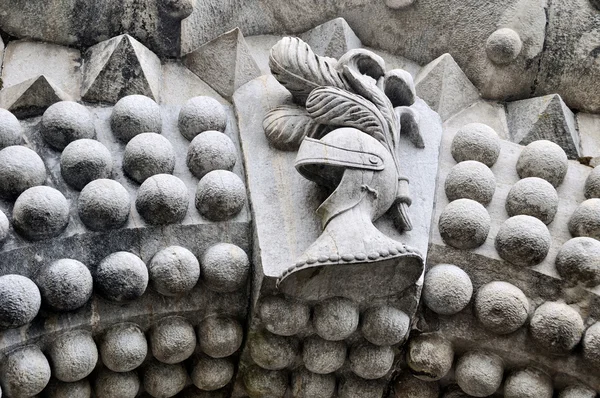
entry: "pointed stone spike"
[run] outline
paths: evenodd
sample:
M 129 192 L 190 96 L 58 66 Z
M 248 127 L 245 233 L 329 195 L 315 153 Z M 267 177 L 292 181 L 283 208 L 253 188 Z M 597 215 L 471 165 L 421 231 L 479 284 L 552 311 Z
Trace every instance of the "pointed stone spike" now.
M 243 36 L 238 28 L 236 28 L 197 48 L 192 52 L 184 56 L 183 61 L 188 68 L 208 84 L 223 97 L 230 98 L 237 89 L 246 83 L 261 75 L 260 69 L 252 56 Z
M 360 40 L 348 24 L 343 18 L 337 18 L 318 26 L 306 32 L 299 37 L 308 43 L 317 55 L 339 58 L 348 51 L 352 49 L 361 48 L 362 44 Z
M 550 140 L 563 148 L 570 159 L 575 159 L 581 156 L 580 141 L 573 112 L 566 105 L 558 94 L 550 95 L 512 102 L 507 105 L 510 141 L 520 144 L 525 145 L 537 140 Z
M 448 119 L 452 116 L 473 103 L 479 100 L 479 92 L 464 73 L 450 54 L 444 54 L 423 67 L 417 75 L 415 82 L 417 95 L 423 99 L 429 106 L 440 114 L 443 121 Z
M 128 35 L 121 35 L 100 43 L 88 49 L 85 55 L 84 77 L 82 87 L 82 98 L 87 101 L 116 103 L 120 98 L 128 95 L 139 94 L 147 96 L 158 101 L 160 85 L 161 63 L 156 55 L 132 37 Z
M 8 87 L 0 91 L 0 107 L 10 111 L 19 118 L 23 118 L 41 115 L 50 105 L 60 101 L 71 100 L 71 97 L 65 93 L 43 75 L 32 78 L 21 83 Z

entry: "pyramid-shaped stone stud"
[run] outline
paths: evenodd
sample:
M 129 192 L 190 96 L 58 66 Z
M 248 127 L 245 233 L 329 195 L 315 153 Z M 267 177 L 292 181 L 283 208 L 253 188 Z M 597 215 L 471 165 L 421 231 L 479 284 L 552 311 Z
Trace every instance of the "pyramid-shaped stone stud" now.
M 57 102 L 67 100 L 71 100 L 71 97 L 51 82 L 43 75 L 41 75 L 8 87 L 0 91 L 0 108 L 4 108 L 10 111 L 17 117 L 22 118 L 37 116 L 43 114 L 46 109 L 51 105 Z
M 545 96 L 512 102 L 507 105 L 510 141 L 523 145 L 539 140 L 550 140 L 563 148 L 569 158 L 575 159 L 581 156 L 579 132 L 578 133 L 574 114 L 565 104 L 559 95 L 554 94 Z
M 417 75 L 415 82 L 417 95 L 423 99 L 431 108 L 438 112 L 444 122 L 452 116 L 473 103 L 479 100 L 479 93 L 477 89 L 471 82 L 450 54 L 445 53 L 422 68 Z
M 309 44 L 314 52 L 319 55 L 328 57 L 339 58 L 351 49 L 362 48 L 362 43 L 348 24 L 343 18 L 337 18 L 318 26 L 302 34 L 300 38 Z
M 251 54 L 248 46 L 240 30 L 236 28 L 201 46 L 192 52 L 184 56 L 183 60 L 185 65 L 223 97 L 230 98 L 237 89 L 248 82 L 261 75 L 260 69 Z
M 82 97 L 84 101 L 116 103 L 120 98 L 128 95 L 137 94 L 144 95 L 158 101 L 159 96 L 161 69 L 161 63 L 158 57 L 146 47 L 129 35 L 121 35 L 100 43 L 89 48 L 85 54 L 84 73 L 82 87 Z

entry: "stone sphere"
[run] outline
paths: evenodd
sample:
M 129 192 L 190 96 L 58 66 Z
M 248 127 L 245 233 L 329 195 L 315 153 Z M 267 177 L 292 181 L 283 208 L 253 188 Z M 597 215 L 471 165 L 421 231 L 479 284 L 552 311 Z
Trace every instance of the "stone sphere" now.
M 596 398 L 596 391 L 586 386 L 580 385 L 572 385 L 567 387 L 563 390 L 561 392 L 558 396 L 558 398 Z
M 157 174 L 172 174 L 175 166 L 176 153 L 170 141 L 162 135 L 155 133 L 142 133 L 132 138 L 126 145 L 123 157 L 123 169 L 126 175 L 138 183 L 143 183 L 147 178 Z
M 203 255 L 201 261 L 201 271 L 203 279 L 209 289 L 221 293 L 229 293 L 244 288 L 249 273 L 250 265 L 247 255 L 242 249 L 235 245 L 227 243 L 219 243 L 208 248 Z
M 155 101 L 148 97 L 141 95 L 130 95 L 122 98 L 116 103 L 111 113 L 110 122 L 112 132 L 118 139 L 126 143 L 130 141 L 136 135 L 149 132 L 161 133 L 162 127 L 162 123 L 160 107 Z
M 472 123 L 464 126 L 458 131 L 453 139 L 451 146 L 451 153 L 453 157 L 457 162 L 461 162 L 471 160 L 480 162 L 489 167 L 493 166 L 496 162 L 499 156 L 501 150 L 500 143 L 500 139 L 495 131 L 490 127 L 481 123 Z
M 164 0 L 163 4 L 166 11 L 169 16 L 175 19 L 181 20 L 187 17 L 192 14 L 194 8 L 194 4 L 193 0 Z
M 8 236 L 10 225 L 10 223 L 6 215 L 0 209 L 0 244 L 1 244 L 5 241 Z
M 104 365 L 113 372 L 129 372 L 139 367 L 146 358 L 148 350 L 148 345 L 144 333 L 137 325 L 130 323 L 121 323 L 113 326 L 106 332 L 101 341 L 99 348 L 101 358 Z
M 37 346 L 25 346 L 9 353 L 3 362 L 1 367 L 3 392 L 8 397 L 31 397 L 39 393 L 45 388 L 49 381 L 51 376 L 51 370 L 47 359 Z
M 509 64 L 516 59 L 521 52 L 522 48 L 522 42 L 518 33 L 511 29 L 507 28 L 501 28 L 492 33 L 488 38 L 486 42 L 486 53 L 488 58 L 494 63 L 498 65 L 505 65 Z
M 517 287 L 509 283 L 501 281 L 494 281 L 481 287 L 477 293 L 474 304 L 475 314 L 482 325 L 487 329 L 497 334 L 506 334 L 514 332 L 522 326 L 527 321 L 529 310 L 529 301 L 523 292 Z
M 587 361 L 595 367 L 600 369 L 600 322 L 597 322 L 588 328 L 585 332 L 583 339 L 583 355 L 586 361 Z
M 42 268 L 37 278 L 38 283 L 44 302 L 54 309 L 61 311 L 71 311 L 79 308 L 85 305 L 92 296 L 93 286 L 93 278 L 88 268 L 82 263 L 73 259 L 60 259 Z
M 45 186 L 37 186 L 28 189 L 18 197 L 13 208 L 13 221 L 16 231 L 23 236 L 30 240 L 35 241 L 56 237 L 62 233 L 69 223 L 69 203 L 62 193 L 56 189 Z
M 223 221 L 231 218 L 240 212 L 244 205 L 246 200 L 246 189 L 241 179 L 235 174 L 226 170 L 213 170 L 205 175 L 198 183 L 195 199 L 195 203 L 196 207 L 202 216 L 212 221 Z
M 105 231 L 119 228 L 126 224 L 129 217 L 131 206 L 131 202 L 129 193 L 119 182 L 109 179 L 97 179 L 86 185 L 82 190 L 78 200 L 78 213 L 81 220 L 90 230 L 97 231 Z
M 311 372 L 319 374 L 326 374 L 334 372 L 343 366 L 346 358 L 346 354 L 347 350 L 345 342 L 341 341 L 331 341 L 325 340 L 317 336 L 312 336 L 305 339 L 303 342 L 302 356 L 305 367 Z
M 159 174 L 148 178 L 143 182 L 139 188 L 135 204 L 138 212 L 147 223 L 153 225 L 162 225 L 178 223 L 184 219 L 187 213 L 189 202 L 188 190 L 186 185 L 178 178 L 169 174 Z
M 600 242 L 596 239 L 585 237 L 578 237 L 569 240 L 562 246 L 557 255 L 555 262 L 556 268 L 560 276 L 571 285 L 581 284 L 589 287 L 593 287 L 600 284 Z
M 336 380 L 335 375 L 326 375 L 313 373 L 305 369 L 293 373 L 291 386 L 292 388 L 292 394 L 294 398 L 332 398 L 335 392 L 336 384 Z
M 390 346 L 378 346 L 367 343 L 354 345 L 350 350 L 349 357 L 351 370 L 359 377 L 369 380 L 381 378 L 389 372 L 392 367 L 394 360 L 394 352 Z
M 340 381 L 337 398 L 378 398 L 382 397 L 387 387 L 385 383 L 379 380 L 367 380 L 349 375 Z
M 89 380 L 85 379 L 75 382 L 62 382 L 56 379 L 51 379 L 44 391 L 44 397 L 51 398 L 90 398 L 92 393 L 91 386 Z
M 548 375 L 536 369 L 524 369 L 513 373 L 508 377 L 504 385 L 504 398 L 553 398 L 553 385 L 552 381 Z
M 568 223 L 568 227 L 570 232 L 573 237 L 589 237 L 600 240 L 600 199 L 596 198 L 592 198 L 581 203 L 572 215 Z
M 530 332 L 533 339 L 538 345 L 552 353 L 561 354 L 565 354 L 572 350 L 580 341 L 584 330 L 584 323 L 579 313 L 569 306 L 563 303 L 555 302 L 546 302 L 536 309 L 530 322 Z
M 304 330 L 308 325 L 310 314 L 310 309 L 304 303 L 278 296 L 269 296 L 261 300 L 259 307 L 259 313 L 264 327 L 269 331 L 275 334 L 283 336 L 292 336 Z
M 206 354 L 214 358 L 221 358 L 229 356 L 236 352 L 241 346 L 243 338 L 243 329 L 239 322 L 233 319 L 218 317 L 207 317 L 198 327 L 198 338 L 200 349 Z
M 131 253 L 122 251 L 114 253 L 108 256 L 101 261 L 96 271 L 96 285 L 101 294 L 110 301 L 124 301 L 133 300 L 139 297 L 145 292 L 148 282 L 148 271 L 144 262 L 138 257 Z
M 226 359 L 216 359 L 208 357 L 201 357 L 192 369 L 191 377 L 193 384 L 200 389 L 206 391 L 212 391 L 217 390 L 227 385 L 231 380 L 234 374 L 234 364 L 230 361 Z
M 143 372 L 143 385 L 146 391 L 153 397 L 163 397 L 165 398 L 172 397 L 184 389 L 187 381 L 187 373 L 183 364 L 166 364 L 154 361 L 147 365 Z
M 495 242 L 495 247 L 500 257 L 506 261 L 518 266 L 530 266 L 535 265 L 544 260 L 548 253 L 551 243 L 551 236 L 545 224 L 538 219 L 527 215 L 517 215 L 506 220 L 500 227 L 497 234 Z
M 480 162 L 467 160 L 459 163 L 452 168 L 448 174 L 445 183 L 445 191 L 446 195 L 450 201 L 464 198 L 473 200 L 482 204 L 486 205 L 490 203 L 493 197 L 496 187 L 496 182 L 494 174 L 487 166 Z
M 41 304 L 41 296 L 37 286 L 29 278 L 19 275 L 0 275 L 0 328 L 4 329 L 20 327 L 32 321 L 39 311 Z
M 201 178 L 209 172 L 215 170 L 226 170 L 231 171 L 236 163 L 237 157 L 235 145 L 228 136 L 220 132 L 211 130 L 201 133 L 194 138 L 189 146 L 186 159 L 187 165 L 192 174 L 198 178 Z
M 150 344 L 153 356 L 161 362 L 169 364 L 173 364 L 181 362 L 190 357 L 194 352 L 196 345 L 196 336 L 193 325 L 183 317 L 174 316 L 162 319 L 157 325 L 153 327 L 150 333 Z
M 112 156 L 108 149 L 101 143 L 92 139 L 81 139 L 72 142 L 65 147 L 61 155 L 60 162 L 60 166 L 61 174 L 66 183 L 77 190 L 81 190 L 89 183 L 94 180 L 106 178 L 111 178 L 113 164 Z
M 96 135 L 93 117 L 86 107 L 73 101 L 60 101 L 47 108 L 42 117 L 40 133 L 45 142 L 53 148 L 57 150 L 63 150 L 69 143 L 81 139 L 94 139 Z
M 194 254 L 184 247 L 178 246 L 170 246 L 156 253 L 149 264 L 149 272 L 150 280 L 154 289 L 165 296 L 175 296 L 190 291 L 196 284 L 200 276 L 200 266 L 198 261 Z
M 288 378 L 286 373 L 282 371 L 271 371 L 263 369 L 257 366 L 253 366 L 246 369 L 243 374 L 243 380 L 246 392 L 250 398 L 277 397 L 283 397 L 287 389 L 288 382 Z
M 314 307 L 313 320 L 313 325 L 318 335 L 326 340 L 335 341 L 343 340 L 350 336 L 357 329 L 359 321 L 359 310 L 357 305 L 349 299 L 340 297 L 335 297 L 320 302 Z
M 281 370 L 291 365 L 294 361 L 296 357 L 298 349 L 298 345 L 294 338 L 275 335 L 267 331 L 263 331 L 250 337 L 248 342 L 250 355 L 255 363 L 264 369 L 273 370 Z
M 68 382 L 73 382 L 81 380 L 89 375 L 94 369 L 98 360 L 98 350 L 90 332 L 77 330 L 79 331 L 68 332 L 60 336 L 52 342 L 49 351 L 49 355 L 52 368 L 52 373 L 54 377 L 61 381 Z
M 23 143 L 22 134 L 22 129 L 20 123 L 16 117 L 9 111 L 5 109 L 0 108 L 0 150 L 6 147 L 15 145 L 19 145 Z
M 585 198 L 587 199 L 596 198 L 600 198 L 600 166 L 596 166 L 590 173 L 587 178 L 585 182 L 584 189 Z
M 43 184 L 46 178 L 46 170 L 44 162 L 36 152 L 23 146 L 8 146 L 0 151 L 0 196 L 8 199 L 13 200 L 29 188 Z
M 106 370 L 102 370 L 95 379 L 95 386 L 94 390 L 97 398 L 112 398 L 116 397 L 125 398 L 135 398 L 139 392 L 140 386 L 139 378 L 135 372 L 125 372 L 119 373 Z
M 455 248 L 464 250 L 477 248 L 484 243 L 489 233 L 491 222 L 490 216 L 485 208 L 479 203 L 470 199 L 458 199 L 448 204 L 444 209 L 440 216 L 439 223 L 439 229 L 441 236 L 445 243 Z
M 412 338 L 409 342 L 406 356 L 406 360 L 409 367 L 414 376 L 425 381 L 436 381 L 441 379 L 449 372 L 452 367 L 454 356 L 454 350 L 451 342 L 450 342 L 441 335 L 436 333 L 426 333 Z
M 546 225 L 550 224 L 553 220 L 557 212 L 559 199 L 555 189 L 550 183 L 543 179 L 536 177 L 529 177 L 518 181 L 510 190 L 506 200 L 506 209 L 509 216 L 524 215 L 532 216 L 539 219 Z
M 503 377 L 504 367 L 502 359 L 494 354 L 478 351 L 474 351 L 464 354 L 458 361 L 455 370 L 455 374 L 456 380 L 461 389 L 468 394 L 475 397 L 486 397 L 494 393 L 500 386 Z
M 376 345 L 394 345 L 403 341 L 406 337 L 410 328 L 410 318 L 402 311 L 390 306 L 381 306 L 368 309 L 364 314 L 361 321 L 361 331 L 366 340 Z
M 470 301 L 473 293 L 473 287 L 469 276 L 461 269 L 455 265 L 447 264 L 441 264 L 430 269 L 425 276 L 423 287 L 423 298 L 425 303 L 428 308 L 436 313 L 443 315 L 453 315 L 463 310 Z
M 568 169 L 568 161 L 567 156 L 563 149 L 555 143 L 545 140 L 539 140 L 531 143 L 524 148 L 519 157 L 516 167 L 517 172 L 520 178 L 535 177 L 541 178 L 549 182 L 555 187 L 559 186 L 563 181 Z
M 417 378 L 408 373 L 403 373 L 395 380 L 394 386 L 395 398 L 439 398 L 439 387 L 437 382 L 427 382 Z
M 211 130 L 224 131 L 227 123 L 227 116 L 223 107 L 217 100 L 207 96 L 199 96 L 190 99 L 181 108 L 179 115 L 178 124 L 180 132 L 185 138 L 191 141 L 200 133 Z

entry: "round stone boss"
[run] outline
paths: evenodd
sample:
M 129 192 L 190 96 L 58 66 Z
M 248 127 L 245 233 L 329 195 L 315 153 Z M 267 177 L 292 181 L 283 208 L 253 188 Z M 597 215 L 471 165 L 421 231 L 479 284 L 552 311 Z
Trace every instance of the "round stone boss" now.
M 6 329 L 20 327 L 32 321 L 38 313 L 41 306 L 41 294 L 34 282 L 28 278 L 20 275 L 9 274 L 0 276 L 0 329 Z
M 42 391 L 49 382 L 51 374 L 51 369 L 47 359 L 40 349 L 36 346 L 31 345 L 19 348 L 9 353 L 4 361 L 0 370 L 3 383 L 4 393 L 6 396 L 19 397 L 29 397 L 34 396 Z
M 452 141 L 451 148 L 451 153 L 454 159 L 458 162 L 468 161 L 471 160 L 480 162 L 491 168 L 496 162 L 499 156 L 501 148 L 500 145 L 500 139 L 496 132 L 490 127 L 481 123 L 472 123 L 466 125 L 459 129 Z
M 178 223 L 184 219 L 187 213 L 189 203 L 188 190 L 186 184 L 175 176 L 168 174 L 157 174 L 146 179 L 139 187 L 135 203 L 136 208 L 138 212 L 147 223 L 151 225 L 162 225 Z
M 129 217 L 131 205 L 131 201 L 129 193 L 119 182 L 111 179 L 96 179 L 87 184 L 81 191 L 78 201 L 78 213 L 81 220 L 88 229 L 95 231 L 105 231 L 120 228 L 126 223 Z
M 93 278 L 88 268 L 82 262 L 72 259 L 60 259 L 42 268 L 37 278 L 38 285 L 44 300 L 50 307 L 62 311 L 71 311 L 82 307 L 91 298 L 93 289 Z
M 471 199 L 457 199 L 447 205 L 442 212 L 439 219 L 439 228 L 440 234 L 445 243 L 455 248 L 464 250 L 477 248 L 483 244 L 487 238 L 491 225 L 491 219 L 489 214 L 483 205 Z
M 226 135 L 218 131 L 210 130 L 197 135 L 192 141 L 188 149 L 186 160 L 187 166 L 194 176 L 201 178 L 209 172 L 215 170 L 226 170 L 231 171 L 235 165 L 237 160 L 237 155 L 235 146 L 232 140 Z
M 195 198 L 195 205 L 199 212 L 203 216 L 212 221 L 224 221 L 233 217 L 239 213 L 243 207 L 246 201 L 246 189 L 244 184 L 240 178 L 234 173 L 227 170 L 213 170 L 202 177 L 198 183 Z
M 426 306 L 436 313 L 443 315 L 453 315 L 463 310 L 470 301 L 473 293 L 473 286 L 470 278 L 467 273 L 455 265 L 449 264 L 441 264 L 435 266 L 429 270 L 425 276 L 423 287 L 423 298 Z
M 99 348 L 101 358 L 104 365 L 113 372 L 129 372 L 139 367 L 146 358 L 148 350 L 148 344 L 145 335 L 138 325 L 131 323 L 121 323 L 110 327 L 102 338 Z
M 445 191 L 446 195 L 450 201 L 464 198 L 474 200 L 485 206 L 489 204 L 493 198 L 496 187 L 496 182 L 494 174 L 487 166 L 480 162 L 467 160 L 459 163 L 452 167 L 446 178 L 445 185 Z
M 206 131 L 212 130 L 224 132 L 227 122 L 227 116 L 223 107 L 218 101 L 213 98 L 206 96 L 199 96 L 189 99 L 182 107 L 179 114 L 178 124 L 180 132 L 185 138 L 191 141 L 199 134 Z
M 103 144 L 98 141 L 91 139 L 79 139 L 68 144 L 64 149 L 61 155 L 60 162 L 60 166 L 61 174 L 66 183 L 77 190 L 81 190 L 90 182 L 97 179 L 110 178 L 113 165 L 111 152 Z
M 35 241 L 47 239 L 55 237 L 61 234 L 66 228 L 69 222 L 69 204 L 67 200 L 61 192 L 53 188 L 45 186 L 36 186 L 26 190 L 17 199 L 13 208 L 13 221 L 16 231 L 21 235 L 30 240 Z
M 145 292 L 148 282 L 148 271 L 144 262 L 137 256 L 129 252 L 122 251 L 113 253 L 102 260 L 97 268 L 95 278 L 96 285 L 101 294 L 106 298 L 112 301 L 126 301 L 135 299 L 139 297 Z
M 123 156 L 123 169 L 126 175 L 141 185 L 147 178 L 157 174 L 172 174 L 175 166 L 176 154 L 174 149 L 170 141 L 160 134 L 150 132 L 138 134 L 127 143 Z
M 5 109 L 0 108 L 0 150 L 4 148 L 9 146 L 18 145 L 22 144 L 23 140 L 22 135 L 22 129 L 19 120 L 9 111 Z
M 193 325 L 184 318 L 177 316 L 172 316 L 163 319 L 156 324 L 151 330 L 149 335 L 151 348 L 153 356 L 161 362 L 169 364 L 175 364 L 184 361 L 192 355 L 196 346 L 196 336 Z
M 63 150 L 67 145 L 76 140 L 83 139 L 94 139 L 96 135 L 93 117 L 86 107 L 73 101 L 60 101 L 47 108 L 42 117 L 40 133 L 45 142 L 53 148 L 57 150 Z
M 116 137 L 123 142 L 127 143 L 134 137 L 139 134 L 150 132 L 157 133 L 161 133 L 162 127 L 161 111 L 159 106 L 155 101 L 148 97 L 141 95 L 130 95 L 122 98 L 117 102 L 113 108 L 110 119 L 111 130 Z
M 46 179 L 46 170 L 44 162 L 36 152 L 26 147 L 15 145 L 6 147 L 0 151 L 0 196 L 7 199 L 12 200 L 16 199 L 19 195 L 28 189 L 35 186 L 42 185 Z
M 200 267 L 199 262 L 192 252 L 185 248 L 180 246 L 169 246 L 156 253 L 150 262 L 149 267 L 149 275 L 151 283 L 155 290 L 164 295 L 169 296 L 175 296 L 191 290 L 196 284 L 200 276 Z
M 546 180 L 551 183 L 554 187 L 558 187 L 563 181 L 568 169 L 568 159 L 564 150 L 558 145 L 550 141 L 544 140 L 538 140 L 527 145 L 522 151 L 517 162 L 516 169 L 518 174 L 521 178 L 534 177 L 538 177 Z
M 510 190 L 506 200 L 506 209 L 509 216 L 523 215 L 527 215 L 535 217 L 541 220 L 546 225 L 550 224 L 553 220 L 558 208 L 559 199 L 555 188 L 546 180 L 536 177 L 529 177 L 519 180 Z
M 208 288 L 219 293 L 229 293 L 240 289 L 244 286 L 249 274 L 250 264 L 248 257 L 244 250 L 237 246 L 229 243 L 218 243 L 208 248 L 203 255 L 201 261 L 201 271 L 202 277 Z

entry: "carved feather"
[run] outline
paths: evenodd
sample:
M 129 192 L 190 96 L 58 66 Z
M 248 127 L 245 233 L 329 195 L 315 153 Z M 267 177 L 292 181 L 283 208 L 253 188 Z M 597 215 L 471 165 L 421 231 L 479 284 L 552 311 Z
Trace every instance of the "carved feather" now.
M 263 126 L 267 139 L 271 145 L 280 150 L 287 151 L 294 151 L 298 149 L 302 141 L 307 135 L 318 139 L 331 129 L 327 126 L 321 125 L 311 118 L 307 111 L 299 106 L 284 105 L 273 109 L 267 113 L 263 121 Z

